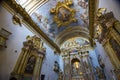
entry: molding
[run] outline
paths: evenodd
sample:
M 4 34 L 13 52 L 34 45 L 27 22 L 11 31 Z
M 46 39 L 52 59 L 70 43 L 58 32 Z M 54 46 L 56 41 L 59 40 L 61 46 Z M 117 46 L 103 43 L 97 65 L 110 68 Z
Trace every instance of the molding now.
M 77 22 L 77 19 L 75 18 L 75 13 L 76 13 L 75 9 L 69 7 L 74 3 L 72 1 L 64 1 L 64 2 L 61 2 L 59 0 L 56 5 L 55 8 L 51 8 L 50 12 L 51 14 L 54 14 L 54 17 L 53 17 L 54 22 L 56 22 L 57 23 L 58 28 L 62 26 L 68 26 L 69 24 L 73 22 Z M 61 14 L 61 16 L 58 16 L 59 14 Z M 66 12 L 67 9 L 67 12 Z M 68 13 L 67 12 L 68 12 Z
M 89 30 L 86 28 L 78 26 L 75 27 L 69 27 L 63 31 L 59 33 L 55 40 L 56 44 L 58 44 L 60 46 L 67 40 L 74 37 L 80 37 L 86 39 L 88 42 L 90 37 L 89 34 Z
M 28 13 L 29 14 L 31 15 L 34 11 L 49 1 L 47 0 L 39 0 L 41 1 L 37 0 L 28 0 L 23 3 L 21 2 L 23 1 L 18 1 L 14 0 L 19 4 L 24 8 L 25 8 L 25 9 Z
M 43 0 L 43 2 L 35 4 L 33 8 L 32 6 L 32 10 L 31 8 L 28 12 L 30 15 L 36 10 L 43 5 L 49 1 L 47 0 Z
M 91 46 L 94 47 L 94 40 L 93 42 L 94 36 L 94 26 L 96 13 L 98 6 L 98 1 L 100 0 L 89 0 L 89 28 L 90 38 Z
M 120 62 L 115 54 L 115 53 L 111 47 L 108 41 L 103 47 L 104 47 L 105 51 L 106 51 L 108 56 L 109 56 L 111 62 L 115 69 L 119 68 L 120 66 L 119 64 Z

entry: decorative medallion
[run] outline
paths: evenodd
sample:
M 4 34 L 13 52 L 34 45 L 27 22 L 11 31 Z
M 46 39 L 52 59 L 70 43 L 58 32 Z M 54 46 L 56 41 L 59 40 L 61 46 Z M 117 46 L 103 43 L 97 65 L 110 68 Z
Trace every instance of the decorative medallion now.
M 54 14 L 54 21 L 57 23 L 58 27 L 64 26 L 68 26 L 69 24 L 73 22 L 77 22 L 77 19 L 73 16 L 75 16 L 75 10 L 69 7 L 69 6 L 73 4 L 73 2 L 71 1 L 65 2 L 67 1 L 63 2 L 58 2 L 55 8 L 52 8 L 50 11 L 50 13 Z

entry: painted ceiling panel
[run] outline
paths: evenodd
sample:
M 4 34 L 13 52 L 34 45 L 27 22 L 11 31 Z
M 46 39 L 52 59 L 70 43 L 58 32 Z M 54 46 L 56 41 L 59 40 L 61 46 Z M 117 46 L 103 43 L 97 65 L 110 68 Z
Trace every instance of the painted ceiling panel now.
M 72 38 L 64 42 L 60 47 L 61 49 L 65 49 L 68 48 L 66 49 L 73 48 L 75 49 L 75 47 L 79 47 L 82 48 L 84 46 L 89 46 L 90 42 L 89 44 L 89 41 L 81 37 L 76 37 Z
M 73 0 L 73 4 L 70 6 L 68 7 L 75 10 L 75 14 L 74 16 L 77 20 L 77 22 L 72 22 L 66 26 L 63 25 L 63 26 L 58 27 L 58 24 L 54 21 L 54 17 L 55 15 L 50 13 L 50 11 L 51 9 L 56 7 L 56 6 L 59 1 L 57 0 L 51 0 L 49 1 L 38 9 L 31 15 L 33 20 L 39 25 L 40 29 L 42 29 L 45 34 L 46 32 L 46 35 L 48 35 L 50 39 L 54 40 L 57 35 L 64 30 L 70 26 L 74 27 L 77 26 L 81 26 L 86 28 L 87 27 L 88 29 L 88 0 Z M 61 19 L 62 15 L 60 14 L 58 13 L 59 20 L 60 19 Z M 67 14 L 69 14 L 69 11 L 67 11 Z M 62 2 L 61 0 L 60 2 Z M 69 17 L 71 17 L 70 15 Z M 59 16 L 60 15 L 60 17 Z
M 88 12 L 88 0 L 39 0 L 41 1 L 37 0 L 16 0 L 16 2 L 22 6 L 22 7 L 26 9 L 26 10 L 31 16 L 33 20 L 47 36 L 54 41 L 56 37 L 59 33 L 72 26 L 73 27 L 79 26 L 84 28 L 88 28 L 89 21 Z M 59 24 L 60 22 L 60 26 Z M 73 3 L 70 3 L 71 2 Z

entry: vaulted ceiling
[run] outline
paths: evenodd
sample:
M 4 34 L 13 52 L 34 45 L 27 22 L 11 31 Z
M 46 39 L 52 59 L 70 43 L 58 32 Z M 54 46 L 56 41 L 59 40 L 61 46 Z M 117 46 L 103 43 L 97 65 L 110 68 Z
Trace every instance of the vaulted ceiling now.
M 31 15 L 33 20 L 40 26 L 40 30 L 41 28 L 43 32 L 47 34 L 46 35 L 53 40 L 55 40 L 55 39 L 59 34 L 60 33 L 66 29 L 70 27 L 81 27 L 88 28 L 88 1 L 84 2 L 86 1 L 73 0 L 72 4 L 71 5 L 67 5 L 67 3 L 70 3 L 68 2 L 72 0 L 64 1 L 51 0 L 49 1 L 45 4 L 39 8 L 35 11 L 34 11 L 32 15 Z M 55 11 L 52 15 L 51 11 L 54 7 Z M 74 11 L 74 15 L 73 16 L 72 10 Z M 73 20 L 72 22 L 73 17 L 76 21 Z M 72 31 L 68 33 L 70 33 L 73 31 L 71 30 Z
M 75 26 L 79 27 L 83 27 L 87 29 L 89 27 L 88 24 L 89 17 L 88 14 L 88 0 L 64 0 L 66 1 L 59 0 L 61 1 L 55 0 L 49 0 L 51 1 L 43 0 L 40 1 L 36 0 L 17 0 L 17 3 L 21 5 L 22 5 L 23 9 L 24 7 L 26 11 L 30 14 L 32 18 L 39 26 L 42 31 L 50 38 L 54 40 L 58 34 L 69 27 L 77 27 Z M 55 15 L 50 12 L 54 9 L 52 8 L 56 9 Z M 76 21 L 72 21 L 73 17 Z M 55 21 L 55 17 L 57 17 L 57 18 Z M 72 4 L 69 4 L 70 3 Z M 36 6 L 37 5 L 39 6 Z
M 45 33 L 46 36 L 56 44 L 57 44 L 60 48 L 63 43 L 66 43 L 66 41 L 74 38 L 76 39 L 78 39 L 74 37 L 79 37 L 81 40 L 88 41 L 88 43 L 93 42 L 92 40 L 93 36 L 93 29 L 91 28 L 95 28 L 93 26 L 94 19 L 95 3 L 97 1 L 79 0 L 39 0 L 16 0 L 17 4 L 20 4 L 27 12 L 31 17 L 31 18 L 37 25 L 42 32 Z M 94 7 L 93 5 L 94 3 Z

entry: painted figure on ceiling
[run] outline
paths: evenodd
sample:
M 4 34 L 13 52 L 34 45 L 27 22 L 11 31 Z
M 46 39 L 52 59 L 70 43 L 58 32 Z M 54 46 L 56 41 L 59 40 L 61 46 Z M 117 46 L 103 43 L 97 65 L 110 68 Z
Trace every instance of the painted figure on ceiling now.
M 87 20 L 89 20 L 88 15 L 88 9 L 86 9 L 83 14 L 80 14 L 80 19 L 85 23 L 83 24 L 87 24 L 87 26 L 89 21 Z
M 37 18 L 37 19 L 41 24 L 42 17 L 43 16 L 39 14 L 35 12 L 36 13 L 34 13 Z
M 37 19 L 40 23 L 41 27 L 48 36 L 54 37 L 55 35 L 54 34 L 50 32 L 50 25 L 48 21 L 48 18 L 43 16 L 39 13 L 38 12 L 34 12 L 34 13 L 37 18 Z
M 69 17 L 70 14 L 68 10 L 63 7 L 62 6 L 59 10 L 59 15 L 58 15 L 61 20 L 63 21 L 67 21 Z
M 78 5 L 84 8 L 85 10 L 88 6 L 88 0 L 78 0 Z
M 98 76 L 99 79 L 103 79 L 104 80 L 105 79 L 105 75 L 103 71 L 97 66 L 96 68 L 96 72 Z

